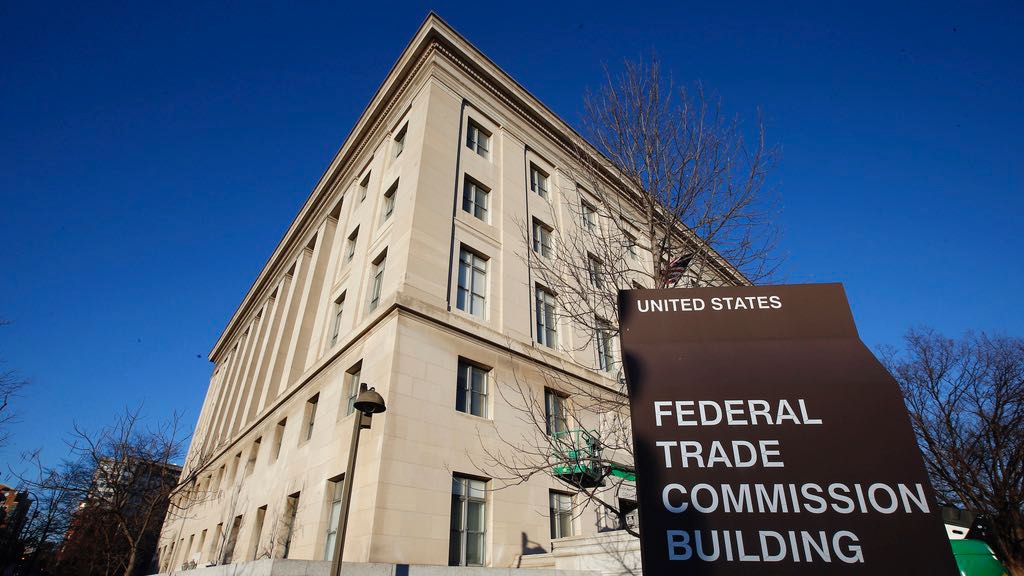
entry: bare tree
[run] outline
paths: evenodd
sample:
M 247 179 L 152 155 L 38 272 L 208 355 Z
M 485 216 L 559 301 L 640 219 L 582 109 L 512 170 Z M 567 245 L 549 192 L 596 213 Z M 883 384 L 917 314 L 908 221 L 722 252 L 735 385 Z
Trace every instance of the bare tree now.
M 71 485 L 70 476 L 75 474 L 70 464 L 61 468 L 47 468 L 42 463 L 39 450 L 23 455 L 22 459 L 27 469 L 15 474 L 30 497 L 30 512 L 26 523 L 19 537 L 19 548 L 26 553 L 20 562 L 19 574 L 34 574 L 38 571 L 51 572 L 54 565 L 56 551 L 70 525 L 71 519 L 78 505 L 76 495 L 67 487 Z
M 6 446 L 9 437 L 8 426 L 15 422 L 16 414 L 11 403 L 25 384 L 25 381 L 19 377 L 16 372 L 9 370 L 0 370 L 0 447 Z M 0 327 L 6 326 L 10 322 L 0 319 Z
M 526 253 L 531 267 L 558 296 L 559 313 L 591 331 L 602 329 L 617 331 L 616 290 L 635 287 L 660 288 L 761 283 L 771 279 L 780 261 L 776 254 L 777 232 L 777 202 L 764 181 L 775 160 L 777 151 L 767 145 L 764 123 L 758 122 L 749 141 L 739 118 L 726 116 L 719 101 L 706 95 L 702 88 L 678 87 L 662 75 L 658 60 L 641 63 L 626 62 L 620 75 L 608 73 L 605 87 L 586 98 L 583 123 L 586 140 L 577 138 L 568 171 L 574 188 L 561 190 L 574 217 L 557 231 L 556 246 L 547 257 Z M 529 247 L 534 239 L 532 227 L 522 226 Z
M 604 88 L 586 98 L 582 137 L 572 143 L 570 156 L 558 179 L 531 164 L 527 182 L 532 192 L 550 199 L 557 179 L 562 209 L 568 212 L 558 228 L 535 219 L 520 223 L 524 245 L 522 255 L 539 287 L 535 299 L 536 339 L 557 350 L 551 355 L 543 346 L 516 350 L 533 361 L 512 366 L 540 365 L 541 369 L 515 368 L 512 377 L 496 386 L 503 400 L 515 409 L 523 425 L 516 432 L 500 436 L 499 448 L 485 446 L 488 460 L 477 465 L 504 485 L 521 483 L 537 475 L 555 477 L 575 491 L 575 515 L 597 514 L 598 529 L 624 528 L 636 536 L 633 512 L 636 505 L 628 399 L 615 339 L 618 332 L 617 292 L 621 289 L 741 285 L 770 280 L 779 262 L 776 253 L 776 200 L 764 181 L 777 153 L 768 145 L 761 121 L 748 133 L 737 118 L 726 116 L 719 102 L 700 89 L 675 85 L 663 75 L 657 59 L 641 63 L 626 62 L 620 74 L 607 73 Z
M 140 409 L 126 410 L 111 424 L 94 432 L 76 425 L 70 441 L 71 459 L 56 468 L 40 468 L 39 479 L 25 481 L 33 491 L 62 494 L 80 504 L 70 519 L 58 560 L 62 574 L 120 574 L 132 576 L 150 569 L 160 529 L 168 510 L 184 509 L 193 505 L 204 496 L 197 486 L 202 462 L 188 462 L 184 468 L 176 464 L 184 454 L 185 438 L 181 436 L 180 419 L 177 415 L 148 427 L 140 415 Z
M 969 333 L 959 340 L 949 339 L 930 329 L 907 331 L 904 350 L 887 349 L 883 354 L 884 363 L 900 385 L 929 474 L 938 496 L 946 504 L 960 506 L 986 515 L 990 521 L 993 544 L 1014 574 L 1024 574 L 1024 339 Z

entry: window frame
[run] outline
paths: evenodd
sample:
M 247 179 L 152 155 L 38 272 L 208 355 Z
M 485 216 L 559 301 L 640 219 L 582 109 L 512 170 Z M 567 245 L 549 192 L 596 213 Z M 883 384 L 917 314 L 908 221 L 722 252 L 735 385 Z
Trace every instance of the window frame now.
M 396 134 L 393 140 L 394 152 L 393 158 L 398 158 L 404 150 L 405 145 L 405 141 L 407 134 L 408 124 L 407 121 Z
M 347 247 L 345 257 L 345 262 L 351 262 L 355 256 L 360 227 L 357 225 L 347 237 Z
M 282 545 L 282 559 L 287 559 L 291 551 L 291 547 L 294 538 L 298 511 L 300 505 L 301 491 L 286 496 L 285 517 L 287 520 L 285 528 L 285 536 Z
M 484 320 L 487 316 L 487 307 L 489 258 L 463 245 L 460 248 L 458 274 L 456 280 L 456 308 Z M 479 276 L 482 276 L 481 282 L 482 286 L 477 286 Z
M 489 203 L 491 190 L 473 178 L 465 174 L 463 185 L 462 204 L 462 211 L 486 223 L 489 223 L 490 213 Z
M 229 564 L 235 559 L 235 555 L 239 534 L 241 530 L 244 515 L 240 514 L 233 519 L 230 531 L 224 545 L 221 555 L 221 564 Z
M 532 248 L 535 253 L 545 258 L 551 258 L 554 252 L 553 243 L 553 228 L 544 223 L 538 219 L 534 217 L 532 229 Z
M 488 486 L 489 481 L 459 474 L 453 474 L 452 480 L 449 541 L 449 566 L 486 566 L 488 562 L 487 545 L 487 533 L 489 508 L 487 500 Z M 473 504 L 479 507 L 480 530 L 469 530 L 468 523 L 471 516 L 470 508 Z M 479 546 L 479 562 L 469 563 L 468 552 L 471 534 Z M 459 526 L 455 528 L 456 518 L 456 507 L 458 507 Z M 457 552 L 458 558 L 456 563 L 452 561 Z
M 547 435 L 552 436 L 557 433 L 562 433 L 570 430 L 568 408 L 567 404 L 568 396 L 549 388 L 545 388 L 545 422 Z
M 254 471 L 257 464 L 262 442 L 262 436 L 256 438 L 250 448 L 249 455 L 246 461 L 244 477 L 250 476 Z
M 338 529 L 340 528 L 341 502 L 344 489 L 344 475 L 340 475 L 328 480 L 329 490 L 325 490 L 327 497 L 327 525 L 325 535 L 323 560 L 328 561 L 333 560 L 333 555 Z
M 573 495 L 571 494 L 554 490 L 549 490 L 549 519 L 551 540 L 573 536 L 575 535 L 575 529 L 573 521 Z M 568 533 L 563 533 L 567 527 Z
M 383 277 L 386 269 L 387 249 L 384 249 L 372 263 L 370 286 L 371 285 L 368 309 L 369 312 L 374 311 L 379 305 L 383 287 Z
M 456 401 L 455 408 L 458 412 L 486 419 L 490 419 L 490 378 L 492 369 L 483 365 L 459 356 L 457 369 L 456 388 Z M 476 382 L 474 375 L 481 375 L 483 392 L 474 392 L 473 387 Z M 479 408 L 479 413 L 473 411 L 473 401 L 474 395 L 480 396 L 477 404 Z
M 627 253 L 630 255 L 631 259 L 635 260 L 638 258 L 637 247 L 637 236 L 629 232 L 623 232 L 625 238 L 625 242 L 624 242 Z
M 556 350 L 558 344 L 557 313 L 557 297 L 555 293 L 540 285 L 535 285 L 535 326 L 536 330 L 535 339 L 537 343 Z
M 592 254 L 588 252 L 586 258 L 586 263 L 588 279 L 591 286 L 596 289 L 604 289 L 604 283 L 601 276 L 600 270 L 603 264 L 601 260 Z
M 586 230 L 594 232 L 598 232 L 597 210 L 596 206 L 586 200 L 581 200 L 581 223 Z
M 301 436 L 301 442 L 308 442 L 312 438 L 314 430 L 320 394 L 318 392 L 312 396 L 306 401 L 304 417 L 304 424 L 303 433 Z
M 275 425 L 273 445 L 272 446 L 272 462 L 276 462 L 279 458 L 283 444 L 284 436 L 286 430 L 288 418 L 287 417 L 282 419 Z
M 546 200 L 550 198 L 549 186 L 550 178 L 550 174 L 546 171 L 542 169 L 536 164 L 532 162 L 530 164 L 530 187 L 531 191 L 536 193 L 540 197 Z
M 345 302 L 347 291 L 343 291 L 334 301 L 334 312 L 329 343 L 332 347 L 336 345 L 339 337 L 342 318 L 343 318 Z
M 364 201 L 368 195 L 369 183 L 370 183 L 371 171 L 367 171 L 363 177 L 359 181 L 358 186 L 360 190 L 360 202 Z
M 361 376 L 362 370 L 362 361 L 359 361 L 345 372 L 344 392 L 344 397 L 346 401 L 345 408 L 342 417 L 347 417 L 355 412 L 354 403 L 359 393 L 362 380 Z
M 492 132 L 485 129 L 477 122 L 470 118 L 467 123 L 466 140 L 466 146 L 485 159 L 490 159 L 490 153 Z
M 394 212 L 399 182 L 397 178 L 394 183 L 390 186 L 383 196 L 382 216 L 381 221 L 382 223 L 388 221 Z
M 596 318 L 595 325 L 595 349 L 598 361 L 598 370 L 605 372 L 611 372 L 616 362 L 614 354 L 612 328 L 609 322 L 601 318 Z

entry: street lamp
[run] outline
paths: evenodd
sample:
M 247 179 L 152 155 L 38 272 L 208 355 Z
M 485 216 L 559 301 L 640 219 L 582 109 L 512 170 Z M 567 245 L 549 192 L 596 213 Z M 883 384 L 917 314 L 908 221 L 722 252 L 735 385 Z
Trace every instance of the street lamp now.
M 381 395 L 372 388 L 368 388 L 366 383 L 361 383 L 360 391 L 354 403 L 355 415 L 347 466 L 343 482 L 341 507 L 336 539 L 333 553 L 331 575 L 339 576 L 341 572 L 342 556 L 345 540 L 353 483 L 354 470 L 360 434 L 363 428 L 370 428 L 372 415 L 386 411 L 386 405 Z

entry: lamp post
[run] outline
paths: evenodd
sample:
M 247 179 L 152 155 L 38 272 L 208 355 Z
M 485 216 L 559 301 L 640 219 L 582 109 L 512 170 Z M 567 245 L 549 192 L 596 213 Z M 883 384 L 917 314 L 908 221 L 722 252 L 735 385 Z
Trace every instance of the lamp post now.
M 386 408 L 383 398 L 373 388 L 369 388 L 363 382 L 360 386 L 360 391 L 353 405 L 356 411 L 352 434 L 347 466 L 343 481 L 341 507 L 339 521 L 332 559 L 331 576 L 339 576 L 341 572 L 342 556 L 345 541 L 348 517 L 350 508 L 354 471 L 360 433 L 363 428 L 370 428 L 372 414 L 385 412 Z

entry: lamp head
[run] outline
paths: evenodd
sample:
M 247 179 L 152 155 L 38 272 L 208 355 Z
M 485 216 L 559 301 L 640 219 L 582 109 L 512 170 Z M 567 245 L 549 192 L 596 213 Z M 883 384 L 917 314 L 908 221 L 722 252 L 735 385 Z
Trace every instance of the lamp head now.
M 374 388 L 368 388 L 364 382 L 361 386 L 361 390 L 353 404 L 354 409 L 369 415 L 385 412 L 386 408 L 385 402 L 380 394 L 376 392 Z

